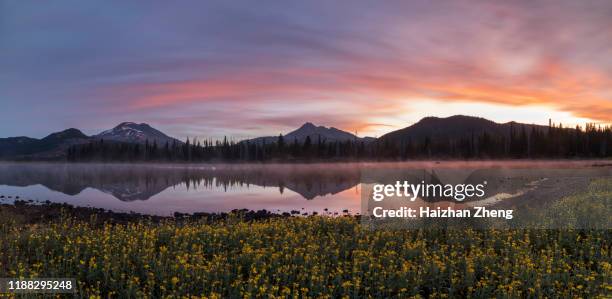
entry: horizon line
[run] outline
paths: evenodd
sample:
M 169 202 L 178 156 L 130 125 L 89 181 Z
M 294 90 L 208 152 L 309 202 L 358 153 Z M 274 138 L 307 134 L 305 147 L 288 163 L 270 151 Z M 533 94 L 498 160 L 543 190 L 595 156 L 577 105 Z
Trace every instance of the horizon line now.
M 332 129 L 332 128 L 354 135 L 359 138 L 373 138 L 377 139 L 387 134 L 410 127 L 418 123 L 427 118 L 431 118 L 446 119 L 456 117 L 480 118 L 498 124 L 504 124 L 515 123 L 524 125 L 541 126 L 547 127 L 550 126 L 560 125 L 564 128 L 570 128 L 575 129 L 575 126 L 563 126 L 563 122 L 554 122 L 550 117 L 547 124 L 527 123 L 514 121 L 500 122 L 480 116 L 461 114 L 456 114 L 454 115 L 444 117 L 440 116 L 424 116 L 415 122 L 411 122 L 404 126 L 387 132 L 379 136 L 376 135 L 372 136 L 359 136 L 357 130 L 350 131 L 345 129 L 338 128 L 334 126 L 329 126 L 317 124 L 311 121 L 306 121 L 297 127 L 284 134 L 280 133 L 273 135 L 268 134 L 250 137 L 252 136 L 238 137 L 242 139 L 235 139 L 235 137 L 231 135 L 225 135 L 221 138 L 213 139 L 209 137 L 197 136 L 198 135 L 192 136 L 186 135 L 185 140 L 189 139 L 204 140 L 208 139 L 213 140 L 219 140 L 226 138 L 231 141 L 243 141 L 257 138 L 284 136 L 296 130 L 309 123 L 317 127 L 323 127 L 327 129 Z M 23 138 L 42 139 L 51 135 L 73 129 L 75 129 L 82 133 L 88 137 L 93 137 L 118 126 L 122 124 L 126 124 L 147 125 L 154 129 L 159 131 L 167 136 L 182 141 L 177 137 L 171 136 L 153 126 L 148 122 L 126 121 L 121 121 L 110 129 L 106 129 L 94 134 L 90 135 L 84 133 L 83 130 L 75 127 L 70 127 L 60 131 L 52 132 L 40 138 L 31 137 L 23 135 L 0 137 L 0 139 L 11 138 Z M 612 126 L 612 122 L 586 122 L 582 124 L 574 124 L 582 129 L 589 125 L 597 125 L 601 127 L 603 125 L 604 128 Z

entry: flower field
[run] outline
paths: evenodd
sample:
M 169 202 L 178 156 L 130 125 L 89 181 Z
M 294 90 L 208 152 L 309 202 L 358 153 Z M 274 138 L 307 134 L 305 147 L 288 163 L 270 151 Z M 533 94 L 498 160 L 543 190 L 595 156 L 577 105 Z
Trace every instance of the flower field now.
M 256 297 L 284 298 L 291 297 L 437 297 L 588 297 L 609 295 L 612 290 L 612 266 L 609 230 L 576 231 L 572 230 L 517 230 L 459 231 L 448 230 L 390 231 L 368 230 L 354 217 L 333 217 L 312 216 L 280 218 L 249 222 L 234 218 L 209 222 L 199 221 L 154 223 L 143 221 L 127 224 L 91 224 L 86 221 L 64 218 L 45 225 L 36 224 L 18 225 L 9 221 L 1 224 L 0 237 L 0 277 L 74 277 L 79 283 L 79 294 L 88 297 L 196 297 L 225 298 Z

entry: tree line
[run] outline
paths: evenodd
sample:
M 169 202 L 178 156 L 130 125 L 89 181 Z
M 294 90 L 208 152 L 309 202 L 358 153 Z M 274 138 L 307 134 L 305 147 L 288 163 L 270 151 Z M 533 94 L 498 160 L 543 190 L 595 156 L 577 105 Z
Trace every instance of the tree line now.
M 282 134 L 273 142 L 260 141 L 256 142 L 250 141 L 235 142 L 225 139 L 216 141 L 210 140 L 197 141 L 188 139 L 184 142 L 167 142 L 160 144 L 146 140 L 143 144 L 114 142 L 101 139 L 69 147 L 67 153 L 67 161 L 149 161 L 172 162 L 196 162 L 219 161 L 229 162 L 300 161 L 371 161 L 425 159 L 437 158 L 446 159 L 522 159 L 571 158 L 601 158 L 612 157 L 612 128 L 588 124 L 584 127 L 566 128 L 559 124 L 542 127 L 519 125 L 512 125 L 506 134 L 494 134 L 487 132 L 474 133 L 458 138 L 434 139 L 430 138 L 393 140 L 383 139 L 367 142 L 358 139 L 354 140 L 328 142 L 319 136 L 313 139 L 309 136 L 302 142 L 296 139 L 287 141 Z
M 612 128 L 596 126 L 588 123 L 585 127 L 564 128 L 560 123 L 557 127 L 553 124 L 547 127 L 519 125 L 510 125 L 507 134 L 493 134 L 485 131 L 480 133 L 473 133 L 460 138 L 451 138 L 434 140 L 426 137 L 421 140 L 407 140 L 397 141 L 379 140 L 375 146 L 378 150 L 377 156 L 403 160 L 410 159 L 443 158 L 488 159 L 522 159 L 571 158 L 601 158 L 612 157 Z
M 143 144 L 107 141 L 103 139 L 94 140 L 85 144 L 73 145 L 67 149 L 67 161 L 157 161 L 180 162 L 219 161 L 240 161 L 301 160 L 362 159 L 369 158 L 366 154 L 366 143 L 353 141 L 335 142 L 327 142 L 318 137 L 314 143 L 309 135 L 302 143 L 295 139 L 287 143 L 280 134 L 275 142 L 256 142 L 244 141 L 240 142 L 228 141 L 226 137 L 221 141 L 204 140 L 200 141 L 188 139 L 184 142 L 166 142 L 160 145 L 155 141 L 150 142 L 146 140 Z

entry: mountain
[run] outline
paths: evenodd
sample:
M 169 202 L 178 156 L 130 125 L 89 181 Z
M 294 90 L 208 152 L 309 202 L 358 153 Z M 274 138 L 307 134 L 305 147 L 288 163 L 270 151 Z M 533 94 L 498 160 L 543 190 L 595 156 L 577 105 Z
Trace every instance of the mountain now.
M 408 127 L 388 133 L 380 137 L 379 140 L 398 141 L 405 141 L 409 139 L 416 141 L 425 139 L 426 137 L 433 141 L 437 140 L 460 139 L 458 138 L 468 137 L 472 135 L 478 136 L 485 132 L 494 136 L 509 136 L 510 129 L 513 125 L 517 130 L 523 126 L 530 131 L 534 127 L 537 129 L 543 129 L 548 128 L 545 126 L 533 125 L 514 122 L 502 123 L 497 123 L 483 118 L 459 115 L 444 118 L 432 117 L 427 117 Z
M 18 137 L 0 138 L 0 158 L 17 158 L 26 159 L 30 158 L 43 159 L 51 159 L 63 156 L 67 148 L 72 145 L 85 143 L 90 141 L 90 138 L 77 129 L 72 128 L 51 134 L 41 139 L 25 137 Z
M 145 143 L 147 139 L 151 144 L 154 140 L 159 145 L 164 145 L 167 141 L 170 145 L 174 142 L 181 143 L 180 141 L 166 135 L 160 131 L 151 127 L 151 126 L 145 123 L 141 123 L 139 124 L 131 122 L 123 122 L 112 129 L 104 131 L 99 134 L 91 136 L 96 139 L 101 139 L 119 142 L 136 143 Z
M 307 122 L 297 129 L 283 136 L 285 142 L 290 143 L 296 140 L 300 143 L 303 143 L 308 136 L 314 144 L 320 136 L 322 142 L 334 142 L 338 141 L 341 142 L 350 140 L 351 141 L 360 141 L 369 142 L 375 139 L 370 137 L 361 138 L 348 132 L 332 127 L 317 126 L 309 122 Z M 264 141 L 267 143 L 272 143 L 277 142 L 279 136 L 265 136 L 247 140 L 252 143 L 263 143 Z
M 58 159 L 66 156 L 66 152 L 70 146 L 87 143 L 91 141 L 103 139 L 108 141 L 134 143 L 143 143 L 147 140 L 151 142 L 155 141 L 160 145 L 174 142 L 181 143 L 180 141 L 168 136 L 161 132 L 144 123 L 138 124 L 131 122 L 124 122 L 111 129 L 90 137 L 81 132 L 80 130 L 73 128 L 51 134 L 41 139 L 32 138 L 23 136 L 17 137 L 0 138 L 0 159 L 33 160 Z
M 25 152 L 29 150 L 29 147 L 40 140 L 32 138 L 21 136 L 20 137 L 16 137 L 0 138 L 0 157 L 4 157 L 18 155 Z
M 53 145 L 64 142 L 68 140 L 77 140 L 86 139 L 90 138 L 79 130 L 74 128 L 71 128 L 66 130 L 50 134 L 42 139 L 40 140 L 46 144 Z
M 38 143 L 34 148 L 37 152 L 41 152 L 47 154 L 53 154 L 50 156 L 63 155 L 65 151 L 68 147 L 72 145 L 85 143 L 90 141 L 90 137 L 84 134 L 78 129 L 71 128 L 60 132 L 53 133 L 41 139 Z

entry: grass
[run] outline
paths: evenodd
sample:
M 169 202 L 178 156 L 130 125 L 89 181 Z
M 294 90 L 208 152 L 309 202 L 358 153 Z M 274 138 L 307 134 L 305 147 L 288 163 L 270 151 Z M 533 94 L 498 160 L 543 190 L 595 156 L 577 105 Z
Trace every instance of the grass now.
M 2 224 L 0 232 L 0 277 L 75 277 L 79 283 L 80 294 L 89 297 L 179 297 L 183 296 L 228 297 L 407 297 L 416 296 L 440 298 L 458 296 L 481 297 L 581 297 L 604 296 L 611 291 L 612 263 L 610 256 L 610 230 L 577 231 L 569 230 L 442 231 L 438 230 L 404 231 L 376 231 L 364 229 L 353 216 L 334 218 L 314 216 L 285 218 L 248 222 L 235 218 L 208 223 L 202 221 L 179 223 L 172 221 L 161 223 L 138 222 L 127 224 L 102 225 L 66 218 L 43 225 Z
M 154 221 L 139 218 L 111 223 L 107 218 L 100 220 L 94 212 L 89 220 L 78 210 L 44 221 L 31 221 L 37 209 L 27 209 L 27 215 L 18 215 L 19 208 L 0 208 L 0 277 L 73 277 L 79 282 L 79 296 L 132 298 L 145 297 L 271 298 L 408 297 L 538 298 L 543 297 L 607 297 L 612 291 L 612 261 L 610 247 L 612 232 L 607 226 L 602 229 L 548 229 L 474 230 L 470 229 L 372 230 L 362 226 L 357 217 L 274 217 L 261 220 L 246 220 L 237 215 L 214 219 L 158 219 Z M 576 211 L 565 216 L 573 227 L 590 227 L 588 221 L 603 217 L 597 224 L 609 223 L 609 209 L 612 187 L 609 180 L 595 182 L 584 194 L 571 196 L 558 201 L 549 212 L 558 216 L 567 211 Z

